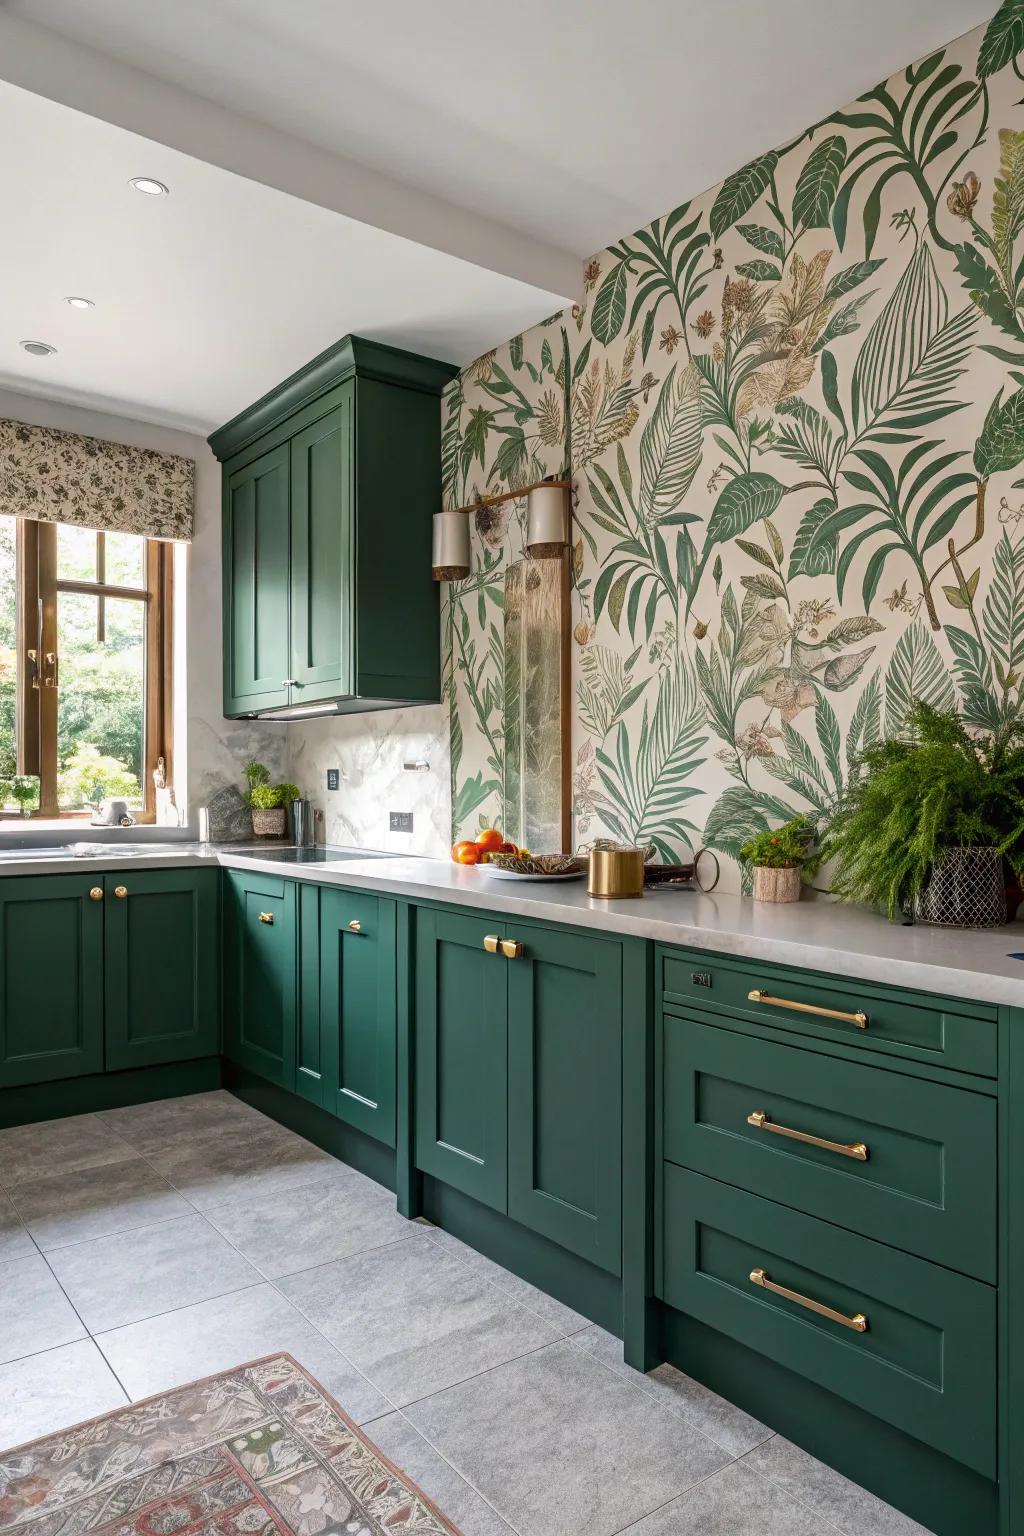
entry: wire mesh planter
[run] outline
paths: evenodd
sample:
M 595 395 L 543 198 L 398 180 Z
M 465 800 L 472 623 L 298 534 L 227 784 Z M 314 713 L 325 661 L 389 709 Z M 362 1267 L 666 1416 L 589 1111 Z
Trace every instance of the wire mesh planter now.
M 1006 897 L 1002 856 L 998 849 L 982 847 L 949 848 L 933 866 L 929 880 L 917 899 L 915 914 L 917 921 L 934 925 L 964 928 L 990 928 L 1004 925 L 1007 920 Z

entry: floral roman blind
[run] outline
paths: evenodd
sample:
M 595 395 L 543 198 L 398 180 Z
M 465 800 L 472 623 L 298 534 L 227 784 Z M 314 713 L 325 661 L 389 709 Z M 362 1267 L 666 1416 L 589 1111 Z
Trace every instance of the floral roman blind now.
M 193 531 L 194 461 L 180 456 L 0 418 L 0 515 L 11 515 L 105 531 L 129 533 L 157 539 L 191 541 Z

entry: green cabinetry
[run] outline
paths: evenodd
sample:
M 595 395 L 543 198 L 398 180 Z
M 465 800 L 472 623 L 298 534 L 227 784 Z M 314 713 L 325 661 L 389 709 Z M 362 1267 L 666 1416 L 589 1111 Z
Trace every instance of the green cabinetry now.
M 356 1128 L 392 1147 L 395 1143 L 396 1039 L 396 911 L 395 902 L 366 893 L 332 887 L 321 890 L 319 939 L 321 1058 L 324 1082 L 323 1106 Z
M 226 872 L 224 898 L 225 948 L 225 990 L 224 1053 L 234 1061 L 283 1088 L 295 1088 L 297 976 L 296 913 L 296 883 L 275 877 L 231 870 Z
M 445 364 L 348 336 L 211 436 L 210 443 L 223 463 L 224 711 L 230 717 L 300 711 L 328 702 L 341 712 L 436 700 L 440 697 L 439 593 L 431 578 L 431 516 L 440 506 L 440 391 L 456 370 Z
M 415 1142 L 417 1166 L 615 1275 L 621 1271 L 621 946 L 617 941 L 551 928 L 420 908 L 416 913 L 415 1080 Z

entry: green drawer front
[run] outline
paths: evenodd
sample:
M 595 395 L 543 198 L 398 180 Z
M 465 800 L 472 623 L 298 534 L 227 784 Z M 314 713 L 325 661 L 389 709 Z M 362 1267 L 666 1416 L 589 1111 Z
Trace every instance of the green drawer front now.
M 745 1039 L 738 1050 L 736 1034 L 689 1019 L 667 1015 L 663 1019 L 664 1070 L 663 1089 L 664 1157 L 991 1283 L 996 1279 L 996 1105 L 989 1096 L 910 1077 L 875 1065 L 847 1062 L 775 1041 Z M 769 1123 L 848 1147 L 865 1147 L 866 1161 L 749 1124 L 748 1117 L 760 1113 Z
M 990 1077 L 997 1076 L 996 1009 L 988 1005 L 935 998 L 925 994 L 883 988 L 869 983 L 750 962 L 732 963 L 699 952 L 665 948 L 658 950 L 663 1004 L 668 1010 L 691 1004 L 741 1020 L 892 1053 L 923 1062 Z M 866 1015 L 867 1027 L 832 1014 L 858 1015 Z M 749 995 L 757 991 L 777 1001 L 757 1001 Z
M 663 1271 L 659 1293 L 663 1300 L 992 1479 L 996 1474 L 996 1291 L 992 1288 L 711 1179 L 665 1163 Z M 848 1317 L 866 1316 L 867 1331 L 859 1332 L 753 1283 L 751 1274 L 761 1270 L 769 1280 Z

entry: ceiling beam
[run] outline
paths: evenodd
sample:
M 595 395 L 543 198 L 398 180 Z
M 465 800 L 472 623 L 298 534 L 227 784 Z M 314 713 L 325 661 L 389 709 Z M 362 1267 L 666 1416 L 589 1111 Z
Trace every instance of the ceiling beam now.
M 582 263 L 578 255 L 534 240 L 511 228 L 375 172 L 362 165 L 235 112 L 0 9 L 0 79 L 211 164 L 358 221 L 548 291 L 570 302 L 580 296 Z

